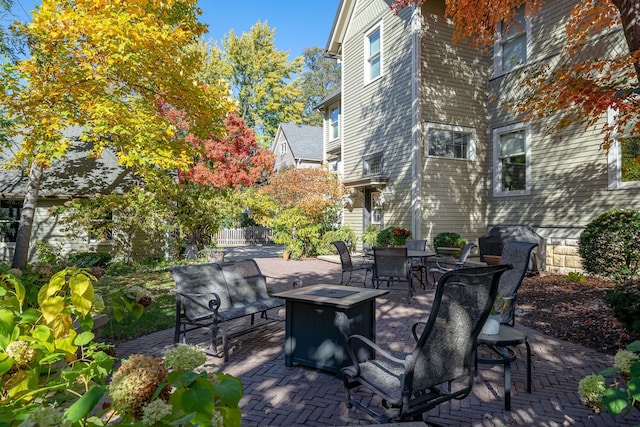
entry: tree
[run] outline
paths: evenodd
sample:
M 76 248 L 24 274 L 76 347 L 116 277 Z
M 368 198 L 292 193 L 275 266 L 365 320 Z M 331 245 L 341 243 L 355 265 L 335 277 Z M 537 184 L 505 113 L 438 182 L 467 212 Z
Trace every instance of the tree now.
M 15 31 L 27 39 L 31 56 L 14 64 L 6 63 L 1 77 L 0 103 L 9 117 L 22 125 L 14 130 L 25 137 L 11 165 L 29 171 L 30 189 L 25 198 L 13 263 L 14 268 L 23 268 L 26 263 L 33 219 L 42 172 L 53 160 L 63 158 L 72 141 L 63 137 L 63 130 L 76 125 L 84 130 L 81 139 L 93 143 L 93 155 L 99 156 L 106 146 L 114 147 L 122 166 L 134 168 L 146 179 L 170 169 L 185 169 L 197 151 L 193 145 L 186 143 L 181 132 L 162 115 L 161 106 L 168 104 L 185 113 L 192 133 L 203 138 L 220 132 L 223 117 L 232 107 L 227 100 L 228 88 L 222 84 L 206 85 L 200 79 L 205 58 L 200 51 L 191 47 L 207 28 L 197 20 L 196 0 L 183 0 L 115 2 L 107 0 L 80 0 L 66 1 L 45 0 L 35 10 L 32 23 L 18 25 Z
M 299 122 L 303 107 L 297 80 L 292 80 L 295 75 L 301 71 L 303 57 L 298 57 L 291 61 L 287 59 L 288 52 L 278 51 L 274 44 L 275 29 L 271 29 L 267 23 L 257 22 L 248 32 L 238 37 L 232 29 L 222 40 L 222 59 L 229 65 L 230 73 L 229 77 L 234 97 L 239 105 L 239 114 L 256 133 L 260 143 L 266 146 L 274 136 L 280 123 L 287 122 Z
M 551 131 L 559 131 L 571 125 L 577 124 L 589 127 L 597 124 L 609 110 L 616 111 L 616 123 L 603 125 L 604 139 L 602 147 L 608 150 L 616 132 L 621 131 L 629 135 L 640 135 L 640 118 L 638 76 L 640 72 L 640 12 L 637 0 L 589 0 L 577 1 L 566 24 L 567 40 L 559 60 L 552 64 L 546 63 L 533 65 L 523 69 L 523 77 L 526 87 L 514 104 L 525 120 L 545 119 L 560 114 L 562 118 L 554 121 Z M 524 5 L 526 16 L 533 16 L 544 5 L 545 0 L 499 0 L 488 2 L 479 2 L 472 0 L 446 0 L 446 15 L 453 20 L 455 32 L 454 41 L 470 39 L 474 45 L 486 48 L 492 46 L 501 24 L 514 25 L 515 9 Z M 618 26 L 622 27 L 627 50 L 603 49 L 604 53 L 592 49 L 588 39 Z M 397 10 L 412 4 L 421 4 L 424 0 L 395 0 L 392 9 Z
M 251 209 L 252 215 L 258 223 L 266 224 L 274 230 L 274 242 L 285 245 L 295 258 L 312 254 L 314 248 L 323 232 L 333 227 L 337 222 L 344 190 L 336 175 L 326 170 L 318 168 L 290 168 L 281 171 L 271 176 L 268 184 L 249 192 L 246 196 L 247 204 Z
M 304 122 L 311 125 L 322 125 L 323 115 L 314 109 L 321 101 L 340 89 L 341 79 L 341 70 L 340 65 L 335 59 L 325 58 L 323 49 L 319 47 L 312 47 L 303 50 L 303 55 L 305 59 L 305 70 L 301 73 L 300 82 L 300 86 L 302 97 L 304 103 L 303 118 Z

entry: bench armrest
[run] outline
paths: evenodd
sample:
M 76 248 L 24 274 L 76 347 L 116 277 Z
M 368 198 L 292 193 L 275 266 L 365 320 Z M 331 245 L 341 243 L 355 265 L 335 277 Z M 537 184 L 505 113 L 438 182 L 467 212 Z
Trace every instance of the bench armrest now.
M 191 303 L 196 304 L 202 307 L 207 307 L 217 315 L 221 304 L 221 299 L 219 295 L 215 292 L 203 293 L 189 293 L 181 292 L 175 289 L 174 288 L 171 292 L 182 298 L 189 300 Z M 206 301 L 206 304 L 204 304 L 200 301 Z

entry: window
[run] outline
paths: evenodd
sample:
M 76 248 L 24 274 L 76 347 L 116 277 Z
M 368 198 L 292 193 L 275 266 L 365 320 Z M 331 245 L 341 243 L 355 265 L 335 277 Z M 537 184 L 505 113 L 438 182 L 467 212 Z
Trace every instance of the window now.
M 426 124 L 427 133 L 428 155 L 432 156 L 459 159 L 475 160 L 475 129 L 437 124 Z
M 287 145 L 286 141 L 282 141 L 280 145 L 280 152 L 281 154 L 285 154 L 287 151 Z
M 382 37 L 381 26 L 378 26 L 366 34 L 365 41 L 365 84 L 376 79 L 382 75 Z
M 626 135 L 622 136 L 617 136 L 609 150 L 608 157 L 609 172 L 608 187 L 610 190 L 630 188 L 640 188 L 640 163 L 636 160 L 640 158 L 640 136 L 631 136 Z M 609 123 L 613 124 L 615 117 L 615 112 L 609 110 Z
M 330 110 L 330 131 L 329 140 L 336 140 L 339 136 L 339 117 L 340 111 L 339 106 Z
M 528 128 L 521 124 L 517 124 L 493 130 L 493 135 L 494 157 L 494 195 L 521 195 L 530 194 L 530 162 L 529 135 Z
M 370 224 L 375 225 L 382 226 L 383 222 L 383 206 L 380 202 L 380 192 L 371 192 L 371 219 Z
M 0 200 L 0 237 L 3 242 L 16 242 L 17 233 L 19 225 L 23 204 L 21 200 Z
M 494 66 L 497 74 L 501 74 L 506 73 L 519 66 L 527 63 L 527 48 L 528 34 L 530 31 L 530 21 L 524 16 L 525 9 L 522 5 L 517 11 L 513 21 L 508 27 L 504 22 L 500 24 L 498 36 L 495 47 L 495 51 Z
M 366 156 L 363 159 L 363 176 L 372 176 L 379 175 L 383 173 L 383 164 L 382 153 L 377 153 L 372 155 Z

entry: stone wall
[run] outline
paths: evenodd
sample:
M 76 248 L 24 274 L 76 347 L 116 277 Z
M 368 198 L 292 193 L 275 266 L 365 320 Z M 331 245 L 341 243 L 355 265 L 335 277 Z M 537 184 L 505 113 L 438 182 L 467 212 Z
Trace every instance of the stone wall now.
M 546 246 L 546 271 L 551 273 L 566 274 L 570 272 L 583 272 L 581 258 L 578 253 L 578 239 L 547 239 Z

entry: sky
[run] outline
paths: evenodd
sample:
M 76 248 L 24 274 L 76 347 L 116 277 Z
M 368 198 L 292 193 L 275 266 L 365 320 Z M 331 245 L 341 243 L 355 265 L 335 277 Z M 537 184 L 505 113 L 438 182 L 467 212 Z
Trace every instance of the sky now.
M 199 19 L 209 25 L 209 33 L 205 36 L 205 40 L 215 40 L 219 42 L 232 28 L 238 37 L 244 32 L 248 32 L 257 21 L 266 21 L 271 28 L 275 28 L 275 45 L 278 50 L 289 51 L 289 59 L 302 55 L 303 49 L 310 47 L 318 47 L 325 48 L 333 22 L 340 0 L 205 0 L 198 0 L 203 13 Z M 35 4 L 40 4 L 41 0 L 14 0 L 14 6 L 12 10 L 18 20 L 25 20 Z

